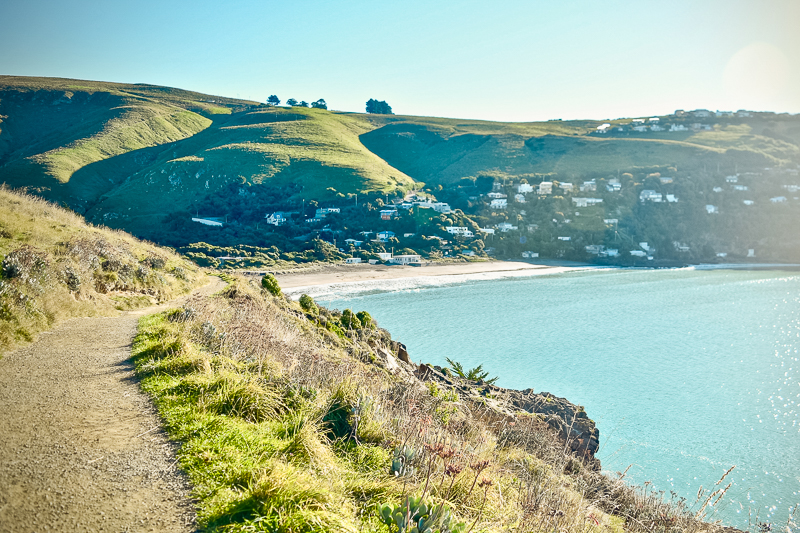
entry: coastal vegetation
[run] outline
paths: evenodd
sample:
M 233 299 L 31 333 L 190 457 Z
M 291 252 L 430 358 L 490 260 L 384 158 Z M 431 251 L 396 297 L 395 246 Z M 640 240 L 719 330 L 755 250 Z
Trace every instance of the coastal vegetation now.
M 37 334 L 68 318 L 80 316 L 104 316 L 117 314 L 121 310 L 146 306 L 171 299 L 198 285 L 204 277 L 196 265 L 170 250 L 140 241 L 122 232 L 87 225 L 79 215 L 41 199 L 0 188 L 0 354 L 22 344 L 32 341 Z
M 177 461 L 193 483 L 200 527 L 214 531 L 408 531 L 428 524 L 433 531 L 560 531 L 577 532 L 724 531 L 723 527 L 702 520 L 721 490 L 700 496 L 694 503 L 623 483 L 624 474 L 610 477 L 600 473 L 586 440 L 570 438 L 569 427 L 594 428 L 584 411 L 562 399 L 503 389 L 434 367 L 412 363 L 403 345 L 395 341 L 365 313 L 325 309 L 306 296 L 300 304 L 261 288 L 259 281 L 231 277 L 228 286 L 216 295 L 193 298 L 181 307 L 143 318 L 133 348 L 133 357 L 143 389 L 153 396 L 170 436 L 181 443 Z M 528 409 L 518 407 L 520 399 L 535 400 Z

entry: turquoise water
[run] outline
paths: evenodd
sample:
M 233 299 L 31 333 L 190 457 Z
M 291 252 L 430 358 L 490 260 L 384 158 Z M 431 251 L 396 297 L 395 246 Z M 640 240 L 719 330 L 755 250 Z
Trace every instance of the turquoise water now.
M 730 525 L 743 527 L 756 518 L 782 524 L 800 497 L 800 275 L 794 271 L 611 270 L 575 272 L 546 276 L 446 284 L 447 278 L 416 284 L 412 281 L 380 282 L 380 287 L 340 286 L 334 292 L 317 291 L 317 300 L 330 307 L 366 309 L 398 340 L 407 344 L 412 360 L 444 365 L 447 356 L 470 367 L 482 364 L 506 387 L 550 392 L 584 406 L 601 431 L 601 449 L 598 455 L 606 471 L 621 471 L 631 465 L 627 478 L 638 485 L 649 480 L 658 490 L 673 491 L 693 502 L 700 486 L 710 488 L 730 466 L 737 466 L 724 482 L 733 481 L 733 485 L 712 515 Z

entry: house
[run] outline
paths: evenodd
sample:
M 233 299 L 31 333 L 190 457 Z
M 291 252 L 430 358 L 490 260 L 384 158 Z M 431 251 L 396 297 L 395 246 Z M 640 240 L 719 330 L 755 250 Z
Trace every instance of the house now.
M 491 228 L 480 228 L 479 231 L 480 231 L 487 234 L 494 235 L 495 233 L 495 229 Z
M 283 212 L 275 212 L 275 213 L 264 215 L 267 223 L 275 226 L 279 226 L 283 224 L 287 221 L 287 215 Z
M 719 193 L 717 192 L 722 192 L 723 189 L 720 187 L 715 187 L 711 190 L 714 192 Z
M 645 119 L 633 119 L 632 122 L 632 124 L 636 125 L 640 125 L 645 123 Z
M 351 238 L 347 238 L 349 239 L 345 239 L 345 243 L 351 246 L 357 247 L 364 243 L 363 242 L 362 240 L 353 239 Z
M 754 201 L 750 200 L 743 200 L 743 204 L 749 206 L 754 204 Z
M 607 224 L 618 224 L 618 219 L 614 218 L 610 218 L 612 219 L 604 219 L 604 223 Z
M 410 254 L 408 255 L 400 255 L 394 256 L 389 259 L 389 264 L 406 265 L 412 265 L 417 264 L 418 266 L 421 262 L 421 255 Z
M 218 227 L 222 227 L 223 223 L 212 219 L 200 218 L 194 218 L 190 219 L 194 222 L 200 223 L 204 225 Z
M 504 223 L 497 224 L 496 227 L 498 229 L 502 232 L 504 232 L 504 233 L 509 231 L 518 229 L 518 226 L 515 226 L 507 222 L 502 222 Z
M 582 185 L 579 188 L 581 192 L 597 191 L 596 190 L 596 180 L 592 180 L 588 181 L 584 181 Z
M 656 117 L 650 117 L 649 119 L 648 117 L 648 122 L 651 123 L 658 123 L 660 122 L 660 118 Z
M 687 127 L 681 124 L 671 124 L 669 130 L 671 132 L 677 132 L 688 131 Z
M 649 201 L 653 202 L 658 203 L 662 202 L 663 197 L 661 193 L 657 193 L 656 191 L 652 190 L 643 190 L 640 194 L 640 199 L 642 202 Z
M 711 112 L 709 110 L 703 109 L 697 109 L 692 112 L 692 113 L 695 117 L 702 118 L 707 118 L 711 116 Z
M 507 195 L 503 193 L 497 192 L 490 192 L 486 195 L 490 198 L 497 199 L 507 198 Z
M 619 255 L 619 250 L 617 249 L 607 249 L 600 255 L 604 255 L 603 254 L 608 257 L 618 257 Z
M 534 232 L 539 228 L 538 224 L 529 224 L 526 226 L 526 230 L 529 232 Z
M 450 213 L 452 210 L 448 203 L 442 202 L 435 202 L 437 203 L 433 203 L 433 209 L 437 212 L 447 214 L 445 213 Z
M 415 235 L 415 233 L 405 233 L 403 234 L 404 238 L 408 238 L 416 236 Z
M 783 196 L 777 196 L 779 197 L 774 197 L 769 200 L 773 203 L 783 203 L 787 202 L 787 198 Z
M 644 125 L 640 125 L 636 126 L 633 126 L 632 129 L 637 132 L 646 132 L 648 129 L 648 127 Z
M 730 175 L 725 178 L 727 183 L 737 183 L 738 181 L 738 176 L 734 175 Z
M 721 111 L 717 110 L 715 113 L 716 118 L 717 117 L 734 117 L 736 113 L 729 111 Z
M 734 190 L 739 191 L 747 191 L 748 189 L 748 187 L 744 185 L 735 185 L 734 188 Z
M 387 241 L 391 238 L 395 237 L 395 233 L 390 231 L 381 231 L 383 232 L 378 232 L 376 235 L 378 240 L 383 241 L 383 242 Z
M 380 211 L 380 215 L 382 220 L 390 220 L 397 215 L 397 210 L 395 209 L 386 209 Z
M 574 187 L 572 183 L 562 183 L 558 186 L 565 192 L 570 192 L 572 191 Z
M 621 189 L 621 182 L 617 179 L 613 179 L 609 180 L 606 187 L 608 192 L 619 192 Z
M 603 202 L 603 199 L 593 198 L 571 198 L 576 205 L 576 207 L 587 207 L 595 205 Z
M 502 209 L 507 208 L 507 199 L 503 198 L 497 198 L 499 199 L 494 199 L 490 202 L 490 206 L 491 208 Z
M 676 251 L 680 252 L 685 253 L 690 251 L 690 247 L 687 245 L 678 241 L 673 241 L 673 245 Z
M 671 177 L 660 177 L 659 179 L 662 184 L 669 184 L 673 183 L 673 178 Z
M 315 218 L 323 218 L 330 214 L 336 213 L 340 213 L 340 208 L 318 208 L 317 210 L 316 208 Z
M 800 191 L 800 185 L 783 185 L 783 188 L 787 189 L 788 192 L 793 193 Z
M 673 194 L 667 194 L 666 197 L 667 202 L 671 203 L 675 203 L 678 202 L 678 198 Z
M 664 131 L 665 128 L 664 128 L 658 124 L 653 124 L 650 128 L 651 131 Z
M 315 223 L 322 222 L 323 220 L 323 218 L 318 217 L 314 216 L 316 217 L 309 218 L 304 221 L 307 223 Z
M 744 118 L 753 117 L 752 112 L 751 112 L 744 110 L 740 110 L 736 112 L 736 116 L 739 117 Z
M 755 257 L 755 253 L 754 249 L 748 249 L 748 253 L 747 256 L 748 258 Z
M 602 253 L 605 249 L 605 245 L 586 245 L 585 248 L 586 252 L 594 255 L 598 255 Z
M 397 208 L 398 207 L 405 210 L 410 210 L 416 204 L 409 202 L 402 202 L 399 204 L 397 204 Z
M 611 126 L 609 123 L 605 123 L 596 127 L 597 134 L 598 133 L 599 133 L 603 134 L 607 132 Z
M 526 203 L 526 199 L 524 194 L 519 193 L 515 195 L 515 201 L 518 203 Z
M 522 254 L 521 254 L 523 258 L 536 258 L 540 257 L 538 252 L 527 251 L 523 251 Z
M 720 252 L 716 253 L 717 258 L 718 257 L 723 258 L 727 257 L 728 254 L 725 252 Z
M 706 205 L 705 208 L 708 214 L 718 214 L 718 207 L 713 205 Z
M 538 186 L 538 194 L 542 195 L 547 194 L 552 194 L 552 192 L 553 182 L 549 181 L 542 181 Z
M 655 249 L 650 246 L 647 242 L 640 242 L 639 245 L 644 251 L 651 253 L 655 252 Z
M 378 263 L 378 260 L 374 259 L 369 259 L 368 262 L 370 265 L 374 265 Z
M 449 234 L 467 236 L 471 237 L 474 234 L 466 227 L 459 227 L 449 226 L 444 229 L 449 233 Z
M 359 257 L 350 257 L 345 259 L 345 264 L 358 264 L 362 262 L 362 259 Z
M 392 258 L 392 254 L 388 252 L 380 252 L 376 254 L 382 261 L 387 261 L 391 259 Z
M 374 232 L 370 231 L 362 231 L 358 233 L 366 238 Z
M 556 238 L 561 241 L 571 241 L 571 237 L 569 236 L 560 236 Z
M 520 193 L 526 193 L 533 192 L 533 186 L 530 184 L 526 183 L 522 183 L 517 186 L 517 192 Z
M 630 253 L 630 255 L 637 257 L 645 257 L 646 255 L 646 253 L 640 250 L 631 250 Z

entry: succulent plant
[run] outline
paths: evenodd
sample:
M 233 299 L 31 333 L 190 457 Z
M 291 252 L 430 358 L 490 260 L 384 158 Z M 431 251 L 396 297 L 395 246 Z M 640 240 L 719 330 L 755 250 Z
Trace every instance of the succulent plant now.
M 421 497 L 407 496 L 401 505 L 394 506 L 386 504 L 377 506 L 378 515 L 384 524 L 388 526 L 390 532 L 403 533 L 463 533 L 466 527 L 463 522 L 454 522 L 452 514 L 448 506 L 442 503 L 430 507 L 424 503 Z

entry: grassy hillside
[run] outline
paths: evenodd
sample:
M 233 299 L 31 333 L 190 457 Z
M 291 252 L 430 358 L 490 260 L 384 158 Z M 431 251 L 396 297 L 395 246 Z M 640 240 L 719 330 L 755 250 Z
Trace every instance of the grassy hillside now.
M 0 271 L 0 354 L 19 344 L 33 340 L 37 333 L 48 329 L 63 319 L 78 316 L 113 315 L 120 310 L 144 306 L 170 299 L 201 283 L 203 276 L 197 267 L 168 250 L 138 240 L 124 233 L 87 225 L 80 216 L 39 198 L 18 194 L 2 188 L 0 192 L 0 256 L 2 260 Z
M 501 389 L 448 371 L 410 363 L 404 349 L 366 315 L 326 310 L 304 298 L 304 306 L 263 290 L 254 283 L 235 278 L 218 296 L 194 298 L 182 308 L 142 319 L 134 347 L 134 358 L 143 388 L 153 396 L 172 438 L 181 442 L 178 461 L 193 483 L 201 529 L 209 531 L 325 532 L 377 532 L 417 531 L 398 527 L 413 503 L 406 497 L 421 498 L 427 509 L 416 508 L 429 522 L 432 531 L 448 533 L 516 531 L 580 533 L 623 532 L 722 532 L 726 528 L 703 522 L 724 490 L 705 491 L 693 504 L 674 498 L 665 502 L 662 493 L 626 486 L 619 477 L 599 474 L 595 460 L 588 456 L 575 428 L 594 425 L 579 405 L 567 414 L 547 414 L 553 405 L 572 405 L 551 395 Z M 514 398 L 535 399 L 523 407 L 514 407 Z

